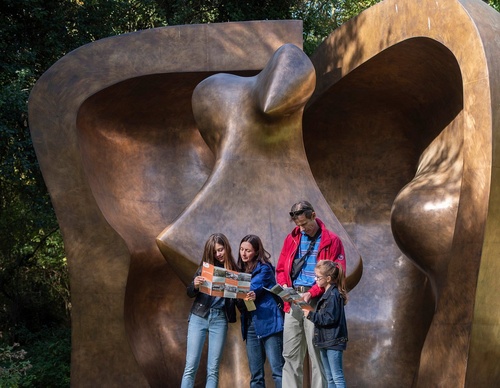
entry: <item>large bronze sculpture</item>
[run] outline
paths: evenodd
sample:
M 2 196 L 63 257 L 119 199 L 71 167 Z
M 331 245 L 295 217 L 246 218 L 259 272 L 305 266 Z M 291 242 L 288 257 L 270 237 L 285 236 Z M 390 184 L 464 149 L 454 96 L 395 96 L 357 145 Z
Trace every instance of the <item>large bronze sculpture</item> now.
M 347 311 L 351 339 L 345 357 L 346 380 L 352 385 L 367 387 L 492 386 L 500 380 L 500 281 L 500 242 L 498 236 L 500 213 L 499 123 L 500 117 L 500 15 L 479 0 L 403 1 L 385 0 L 331 33 L 311 58 L 316 78 L 314 93 L 306 76 L 295 107 L 304 120 L 294 119 L 292 132 L 261 133 L 262 145 L 244 137 L 248 131 L 232 131 L 242 139 L 232 144 L 264 154 L 239 167 L 257 166 L 254 174 L 267 173 L 270 155 L 276 158 L 276 181 L 289 176 L 285 162 L 303 164 L 307 160 L 317 188 L 297 194 L 317 204 L 350 247 L 347 260 L 353 288 Z M 261 200 L 238 207 L 226 192 L 219 197 L 206 194 L 211 184 L 227 186 L 230 180 L 220 165 L 236 149 L 221 131 L 228 121 L 207 125 L 196 110 L 202 100 L 190 100 L 197 85 L 217 73 L 231 73 L 242 82 L 255 82 L 271 67 L 273 75 L 283 70 L 275 52 L 287 42 L 301 48 L 301 23 L 297 21 L 232 23 L 161 28 L 100 40 L 67 54 L 43 75 L 30 95 L 30 124 L 34 145 L 61 226 L 70 267 L 73 314 L 72 386 L 178 386 L 184 361 L 187 310 L 191 301 L 185 297 L 184 284 L 201 254 L 193 256 L 218 221 L 206 216 L 221 213 L 220 229 L 227 224 L 234 245 L 246 232 L 260 233 L 276 261 L 284 234 L 291 229 L 285 215 L 296 198 L 287 185 L 280 193 L 263 187 L 244 187 Z M 237 323 L 231 329 L 221 371 L 221 388 L 247 385 L 248 371 Z M 308 71 L 281 78 L 271 89 L 281 92 Z M 190 224 L 185 215 L 197 213 L 190 249 L 181 246 Z M 295 145 L 280 149 L 292 133 Z M 217 205 L 204 210 L 200 198 Z M 264 149 L 289 153 L 280 158 Z M 165 259 L 155 242 L 164 247 Z
M 296 45 L 286 44 L 278 49 L 263 70 L 255 77 L 241 77 L 230 74 L 220 73 L 205 79 L 194 89 L 192 101 L 194 116 L 200 133 L 215 157 L 214 168 L 202 189 L 178 218 L 163 231 L 157 239 L 159 247 L 167 261 L 173 266 L 176 272 L 186 283 L 190 281 L 199 264 L 199 252 L 203 251 L 204 240 L 208 230 L 222 230 L 235 243 L 246 233 L 259 233 L 272 251 L 276 260 L 283 241 L 290 227 L 290 220 L 285 216 L 287 205 L 295 203 L 297 198 L 310 198 L 322 218 L 343 240 L 346 256 L 350 257 L 348 279 L 351 289 L 359 281 L 362 269 L 359 253 L 325 201 L 310 170 L 304 148 L 302 134 L 302 115 L 304 107 L 315 87 L 315 74 L 313 65 L 307 56 Z

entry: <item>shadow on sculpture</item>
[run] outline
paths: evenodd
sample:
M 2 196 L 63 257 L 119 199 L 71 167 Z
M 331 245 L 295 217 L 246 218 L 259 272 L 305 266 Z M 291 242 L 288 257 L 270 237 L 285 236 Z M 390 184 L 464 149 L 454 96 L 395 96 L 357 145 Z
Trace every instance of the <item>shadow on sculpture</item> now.
M 349 247 L 348 270 L 355 284 L 347 311 L 351 339 L 344 359 L 346 379 L 351 385 L 371 387 L 412 386 L 490 386 L 500 380 L 498 331 L 500 324 L 499 262 L 500 244 L 497 235 L 500 219 L 498 147 L 500 80 L 499 14 L 480 1 L 383 1 L 332 32 L 311 58 L 317 80 L 313 95 L 303 108 L 313 88 L 312 68 L 301 52 L 286 42 L 301 48 L 301 22 L 254 22 L 160 28 L 106 39 L 84 46 L 62 58 L 41 77 L 30 96 L 30 126 L 37 155 L 61 226 L 70 267 L 73 314 L 72 386 L 178 386 L 184 363 L 187 313 L 190 305 L 183 282 L 188 281 L 201 254 L 200 246 L 213 231 L 226 232 L 234 246 L 245 233 L 260 234 L 276 261 L 285 234 L 292 228 L 285 215 L 294 201 L 305 198 L 313 202 L 329 227 L 339 232 Z M 221 388 L 248 384 L 248 370 L 237 323 L 231 329 L 221 371 Z M 294 179 L 301 170 L 314 189 L 297 188 Z M 364 272 L 359 281 L 359 253 L 363 256 Z M 298 98 L 291 104 L 282 97 Z

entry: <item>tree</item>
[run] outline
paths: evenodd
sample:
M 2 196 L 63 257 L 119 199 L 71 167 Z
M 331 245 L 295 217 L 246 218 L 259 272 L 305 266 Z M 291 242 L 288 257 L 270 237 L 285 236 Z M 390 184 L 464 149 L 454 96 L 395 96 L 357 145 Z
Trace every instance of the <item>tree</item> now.
M 482 0 L 486 2 L 497 11 L 500 12 L 500 0 Z
M 45 314 L 51 310 L 40 305 L 41 300 L 30 304 L 26 298 L 44 292 L 40 287 L 44 282 L 55 290 L 57 283 L 67 284 L 62 240 L 58 232 L 57 222 L 38 165 L 29 132 L 27 116 L 27 102 L 30 90 L 45 70 L 68 52 L 94 40 L 118 34 L 161 25 L 163 19 L 154 0 L 104 0 L 100 1 L 64 0 L 3 0 L 1 4 L 0 23 L 0 50 L 1 54 L 0 69 L 0 193 L 0 299 L 5 307 L 2 312 L 8 316 L 0 320 L 0 326 L 33 323 L 37 321 L 31 314 L 25 315 L 27 309 L 38 305 Z M 30 293 L 28 282 L 34 282 L 38 292 Z M 50 270 L 54 270 L 62 276 L 57 279 L 49 277 Z M 60 300 L 67 306 L 67 300 Z

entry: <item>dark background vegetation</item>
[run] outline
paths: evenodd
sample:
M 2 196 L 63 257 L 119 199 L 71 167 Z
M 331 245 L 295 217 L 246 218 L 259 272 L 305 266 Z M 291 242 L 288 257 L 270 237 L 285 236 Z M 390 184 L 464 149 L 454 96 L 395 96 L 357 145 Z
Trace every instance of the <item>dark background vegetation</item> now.
M 235 0 L 231 1 L 181 0 L 0 0 L 0 341 L 0 387 L 68 387 L 70 377 L 70 353 L 71 303 L 68 270 L 63 243 L 54 212 L 35 155 L 30 136 L 27 113 L 28 96 L 37 79 L 55 62 L 69 52 L 87 43 L 106 37 L 149 28 L 180 24 L 273 19 L 301 19 L 304 23 L 304 49 L 309 55 L 327 35 L 344 22 L 381 0 L 356 1 L 352 0 L 310 1 L 288 0 Z M 484 0 L 498 11 L 500 0 Z

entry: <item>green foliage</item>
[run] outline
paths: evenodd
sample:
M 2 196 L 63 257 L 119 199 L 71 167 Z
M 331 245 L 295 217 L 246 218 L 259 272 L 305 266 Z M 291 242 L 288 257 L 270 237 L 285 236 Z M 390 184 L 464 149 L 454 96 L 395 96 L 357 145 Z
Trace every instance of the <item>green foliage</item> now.
M 500 12 L 500 0 L 482 0 L 486 2 L 497 11 Z
M 19 387 L 32 388 L 43 388 L 48 387 L 55 388 L 70 387 L 70 369 L 71 347 L 71 331 L 69 327 L 62 327 L 58 328 L 45 328 L 35 334 L 27 332 L 18 334 L 22 342 L 31 366 L 20 381 Z
M 0 311 L 0 328 L 27 324 L 34 329 L 47 319 L 57 322 L 68 319 L 69 296 L 67 274 L 62 241 L 54 213 L 37 161 L 30 137 L 27 116 L 27 102 L 30 90 L 44 71 L 68 52 L 91 41 L 113 35 L 161 25 L 163 19 L 155 0 L 2 0 L 0 14 L 0 106 L 0 302 L 4 308 Z
M 309 56 L 313 53 L 317 47 L 333 30 L 339 26 L 338 22 L 335 18 L 335 1 L 316 0 L 308 1 L 301 1 L 293 10 L 293 15 L 294 19 L 299 19 L 303 21 L 303 42 L 304 50 Z
M 23 344 L 15 343 L 11 345 L 0 343 L 0 387 L 5 388 L 48 388 L 70 387 L 70 372 L 71 330 L 67 326 L 59 328 L 44 328 L 35 334 L 25 329 L 20 329 L 16 335 Z
M 312 0 L 303 2 L 293 11 L 294 18 L 303 20 L 304 28 L 304 50 L 308 55 L 312 54 L 323 40 L 332 32 L 348 20 L 382 0 L 367 0 L 363 1 L 341 0 Z
M 157 2 L 164 12 L 168 26 L 170 25 L 208 23 L 234 21 L 261 20 L 281 20 L 291 18 L 291 10 L 295 3 L 301 2 L 297 0 L 250 0 L 246 1 L 194 0 L 179 0 L 175 1 L 167 0 L 158 0 Z
M 40 286 L 40 279 L 50 277 L 49 273 L 44 274 L 44 268 L 55 261 L 61 261 L 63 249 L 61 239 L 56 237 L 57 224 L 48 195 L 45 188 L 32 145 L 27 122 L 26 103 L 30 84 L 35 80 L 30 70 L 21 69 L 13 71 L 9 82 L 4 82 L 0 91 L 0 141 L 2 145 L 0 155 L 0 299 L 3 307 L 0 313 L 0 329 L 5 331 L 7 327 L 29 321 L 33 318 L 33 313 L 23 317 L 23 311 L 28 311 L 33 304 L 30 295 L 46 295 L 45 288 L 33 289 Z M 35 272 L 39 274 L 37 279 L 29 279 Z M 59 266 L 48 269 L 59 271 Z M 43 311 L 46 306 L 40 306 L 39 310 Z M 48 288 L 56 286 L 45 283 Z M 6 78 L 8 71 L 1 74 Z M 48 299 L 44 304 L 49 303 L 53 299 Z M 54 256 L 54 250 L 59 252 Z
M 15 343 L 12 345 L 0 345 L 0 386 L 4 388 L 16 388 L 20 386 L 21 381 L 29 382 L 29 378 L 27 377 L 27 373 L 32 366 L 30 362 L 25 359 L 27 351 L 19 348 L 19 343 Z
M 28 91 L 35 78 L 32 71 L 20 64 L 16 64 L 5 64 L 1 79 L 4 81 L 0 90 L 0 172 L 0 300 L 2 307 L 0 311 L 0 330 L 6 331 L 10 328 L 24 323 L 34 326 L 48 315 L 53 315 L 54 306 L 64 306 L 64 302 L 58 302 L 52 297 L 55 289 L 67 286 L 67 276 L 65 267 L 62 241 L 57 231 L 57 224 L 52 208 L 38 165 L 32 145 L 27 122 L 26 104 L 28 96 Z M 63 307 L 59 315 L 67 319 L 67 313 Z M 63 278 L 54 280 L 54 271 Z M 13 52 L 12 56 L 18 55 L 21 63 L 21 54 Z M 8 76 L 10 71 L 11 77 L 7 80 Z M 40 306 L 37 301 L 43 302 Z

